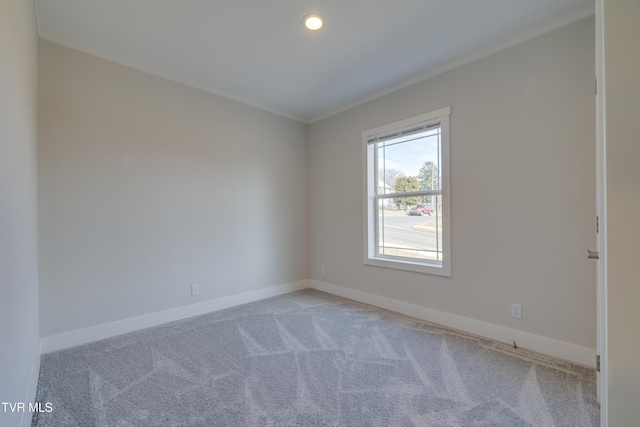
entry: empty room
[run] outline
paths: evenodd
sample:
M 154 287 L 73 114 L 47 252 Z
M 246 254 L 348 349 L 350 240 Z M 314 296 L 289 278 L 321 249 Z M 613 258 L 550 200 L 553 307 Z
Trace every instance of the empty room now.
M 635 0 L 454 0 L 346 1 L 0 0 L 0 426 L 636 426 L 640 424 L 639 254 L 640 162 L 640 81 L 640 4 Z

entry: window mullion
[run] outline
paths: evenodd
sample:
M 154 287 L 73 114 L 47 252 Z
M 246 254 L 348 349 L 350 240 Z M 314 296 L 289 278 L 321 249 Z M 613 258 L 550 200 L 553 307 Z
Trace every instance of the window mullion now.
M 380 197 L 380 187 L 379 183 L 380 179 L 379 172 L 379 163 L 378 146 L 377 142 L 374 146 L 374 162 L 375 166 L 374 170 L 376 175 L 376 180 L 374 188 L 375 195 L 373 208 L 374 212 L 375 223 L 374 227 L 375 251 L 376 256 L 380 256 L 380 241 L 384 241 L 384 218 L 380 219 L 379 209 Z M 383 152 L 383 171 L 386 170 L 386 157 Z M 383 145 L 383 151 L 385 149 Z
M 424 190 L 412 192 L 392 193 L 388 193 L 384 195 L 387 198 L 398 198 L 409 197 L 432 196 L 441 196 L 442 190 L 439 189 L 435 190 Z

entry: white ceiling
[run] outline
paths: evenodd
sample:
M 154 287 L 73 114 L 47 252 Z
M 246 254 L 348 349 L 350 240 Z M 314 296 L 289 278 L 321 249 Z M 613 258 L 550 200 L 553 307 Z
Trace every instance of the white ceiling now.
M 285 116 L 309 123 L 459 64 L 592 14 L 595 0 L 144 0 L 36 0 L 40 36 L 45 39 L 163 77 L 247 103 Z M 303 15 L 317 13 L 325 17 L 325 28 L 314 33 L 304 29 L 301 23 Z

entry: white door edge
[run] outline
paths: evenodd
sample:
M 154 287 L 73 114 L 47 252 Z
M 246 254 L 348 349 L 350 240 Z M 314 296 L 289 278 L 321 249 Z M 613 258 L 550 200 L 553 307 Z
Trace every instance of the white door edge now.
M 606 95 L 604 68 L 605 49 L 604 38 L 604 15 L 603 0 L 596 0 L 596 76 L 597 80 L 596 111 L 596 174 L 597 178 L 596 187 L 597 213 L 599 220 L 599 231 L 596 236 L 597 248 L 599 259 L 597 263 L 597 353 L 600 357 L 600 370 L 597 374 L 597 387 L 598 401 L 600 402 L 601 426 L 606 427 L 608 423 L 608 388 L 607 325 L 607 252 L 606 239 L 607 235 L 606 210 L 606 115 L 605 93 Z

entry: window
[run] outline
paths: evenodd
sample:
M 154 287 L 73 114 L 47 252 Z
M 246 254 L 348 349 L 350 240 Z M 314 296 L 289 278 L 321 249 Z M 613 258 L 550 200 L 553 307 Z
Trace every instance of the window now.
M 446 108 L 364 132 L 363 137 L 366 176 L 365 205 L 365 264 L 447 276 L 451 276 L 449 168 L 449 122 L 450 108 Z

